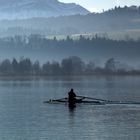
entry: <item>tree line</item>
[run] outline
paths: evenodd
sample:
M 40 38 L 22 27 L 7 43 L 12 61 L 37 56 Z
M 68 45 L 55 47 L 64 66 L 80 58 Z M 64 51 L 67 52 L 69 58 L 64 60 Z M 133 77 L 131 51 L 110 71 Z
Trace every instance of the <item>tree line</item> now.
M 39 61 L 32 62 L 29 58 L 22 58 L 19 60 L 13 58 L 13 60 L 6 59 L 0 62 L 0 73 L 1 77 L 3 75 L 9 76 L 8 75 L 12 76 L 13 75 L 22 76 L 26 75 L 30 76 L 65 76 L 84 75 L 89 75 L 106 74 L 110 75 L 114 74 L 119 75 L 136 74 L 140 74 L 140 69 L 138 70 L 136 70 L 122 63 L 117 61 L 113 58 L 108 59 L 104 64 L 104 67 L 96 66 L 94 62 L 90 61 L 91 62 L 84 62 L 80 57 L 74 56 L 70 56 L 72 57 L 64 58 L 61 62 L 53 61 L 54 62 L 47 61 L 46 63 L 42 64 L 41 65 Z
M 126 40 L 117 40 L 109 39 L 107 35 L 105 33 L 105 35 L 101 37 L 97 34 L 96 34 L 92 37 L 87 37 L 80 35 L 79 37 L 75 38 L 68 36 L 64 39 L 59 39 L 55 37 L 50 39 L 45 37 L 45 36 L 35 34 L 33 35 L 27 36 L 23 36 L 17 35 L 13 37 L 10 37 L 0 38 L 0 47 L 19 47 L 43 48 L 57 48 L 62 49 L 74 48 L 79 47 L 77 48 L 84 49 L 82 48 L 86 49 L 88 48 L 90 49 L 94 47 L 98 47 L 101 46 L 105 48 L 110 47 L 139 47 L 140 41 L 140 39 L 136 40 L 131 39 L 128 34 L 125 39 Z

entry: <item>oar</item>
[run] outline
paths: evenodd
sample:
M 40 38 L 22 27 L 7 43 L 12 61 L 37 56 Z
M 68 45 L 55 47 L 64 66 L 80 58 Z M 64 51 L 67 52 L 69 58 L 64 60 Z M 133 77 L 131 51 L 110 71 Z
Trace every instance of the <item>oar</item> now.
M 54 99 L 51 101 L 62 101 L 64 99 L 69 99 L 67 98 L 61 98 L 59 99 Z
M 95 98 L 83 96 L 77 96 L 77 97 L 90 99 L 93 100 L 102 101 L 107 103 L 108 104 L 140 104 L 140 102 L 128 101 L 116 101 L 106 100 Z
M 55 100 L 59 100 L 68 99 L 66 97 L 64 98 L 57 99 Z
M 85 98 L 93 100 L 96 100 L 106 102 L 111 102 L 108 100 L 106 100 L 95 98 L 83 96 L 77 96 L 75 97 Z
M 64 99 L 68 99 L 66 98 L 61 98 L 59 99 L 51 99 L 48 101 L 44 101 L 44 103 L 49 103 L 53 101 L 62 101 Z

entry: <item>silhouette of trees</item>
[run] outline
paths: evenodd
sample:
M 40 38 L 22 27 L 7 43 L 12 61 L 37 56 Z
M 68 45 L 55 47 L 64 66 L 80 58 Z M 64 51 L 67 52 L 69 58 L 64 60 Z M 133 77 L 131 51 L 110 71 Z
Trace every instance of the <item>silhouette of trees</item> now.
M 42 76 L 66 76 L 85 75 L 94 75 L 105 74 L 109 75 L 111 74 L 120 75 L 140 74 L 140 69 L 135 69 L 127 65 L 127 64 L 116 61 L 114 58 L 111 58 L 106 61 L 104 67 L 96 66 L 94 62 L 92 61 L 91 61 L 87 63 L 83 62 L 82 59 L 76 56 L 70 56 L 72 57 L 65 58 L 60 62 L 55 61 L 51 62 L 49 62 L 49 61 L 41 65 L 40 65 L 39 61 L 32 62 L 29 58 L 24 58 L 22 57 L 18 62 L 14 57 L 11 61 L 8 59 L 4 59 L 6 60 L 1 61 L 0 66 L 0 75 L 23 75 L 28 75 L 37 76 L 35 75 Z
M 61 63 L 62 74 L 63 73 L 65 75 L 79 75 L 83 73 L 84 63 L 81 59 L 82 58 L 80 58 L 76 56 L 71 56 L 71 57 L 63 59 Z
M 51 65 L 51 75 L 60 75 L 61 74 L 61 70 L 60 65 L 58 62 L 54 61 L 53 61 Z
M 65 58 L 60 62 L 55 61 L 51 62 L 47 62 L 41 65 L 39 61 L 32 62 L 29 58 L 22 58 L 19 60 L 13 58 L 13 60 L 6 59 L 6 60 L 1 61 L 0 66 L 0 74 L 3 75 L 57 75 L 78 75 L 89 74 L 87 75 L 98 74 L 138 74 L 140 70 L 135 70 L 122 63 L 118 62 L 113 58 L 109 58 L 105 63 L 105 64 L 104 68 L 95 66 L 95 63 L 93 62 L 86 63 L 80 58 L 76 56 L 70 56 L 72 57 Z M 140 39 L 136 41 L 133 40 L 128 37 L 124 40 L 112 40 L 107 37 L 104 36 L 103 38 L 99 37 L 96 33 L 95 37 L 90 38 L 86 38 L 82 36 L 79 37 L 79 39 L 73 39 L 69 36 L 66 37 L 66 39 L 62 39 L 58 40 L 55 36 L 53 39 L 44 38 L 46 37 L 39 35 L 32 35 L 28 37 L 23 36 L 8 37 L 4 38 L 0 38 L 0 45 L 4 47 L 37 47 L 41 47 L 55 50 L 63 50 L 63 52 L 71 50 L 71 52 L 78 51 L 78 52 L 88 50 L 91 52 L 95 50 L 93 49 L 99 48 L 103 50 L 104 51 L 112 49 L 120 50 L 124 51 L 124 49 L 130 50 L 136 49 L 138 53 L 140 50 L 139 43 L 140 45 Z
M 25 74 L 29 75 L 27 74 L 31 74 L 32 68 L 32 63 L 30 59 L 27 58 L 23 59 L 25 58 L 21 58 L 21 61 L 20 59 L 18 66 L 19 64 L 18 69 L 19 73 Z
M 32 65 L 32 74 L 35 75 L 40 75 L 41 73 L 41 69 L 39 61 L 35 61 Z
M 96 69 L 94 62 L 90 61 L 90 62 L 86 64 L 85 69 L 85 73 L 89 75 L 96 73 L 95 72 L 95 67 Z
M 12 67 L 11 63 L 9 59 L 5 59 L 7 60 L 2 61 L 0 68 L 0 70 L 3 74 L 7 74 L 11 73 L 12 69 Z
M 43 64 L 42 69 L 42 74 L 45 75 L 51 75 L 52 71 L 51 73 L 51 66 L 50 62 L 46 62 L 48 63 Z
M 0 45 L 4 47 L 11 47 L 9 48 L 15 47 L 19 47 L 24 48 L 22 47 L 31 48 L 43 48 L 57 50 L 57 49 L 60 50 L 68 51 L 69 49 L 73 51 L 79 51 L 77 52 L 83 51 L 88 49 L 89 50 L 93 51 L 94 48 L 98 48 L 102 47 L 102 49 L 107 50 L 111 48 L 116 49 L 119 47 L 121 51 L 121 49 L 126 48 L 127 50 L 131 50 L 133 46 L 133 48 L 139 49 L 140 39 L 139 39 L 135 41 L 128 36 L 130 35 L 126 35 L 125 38 L 125 40 L 115 40 L 109 39 L 107 35 L 105 33 L 102 38 L 97 34 L 91 38 L 85 37 L 81 35 L 80 37 L 76 39 L 69 37 L 71 36 L 67 36 L 66 39 L 57 39 L 55 36 L 53 39 L 49 39 L 43 36 L 39 35 L 30 35 L 29 37 L 23 36 L 8 37 L 4 38 L 0 38 Z
M 114 59 L 115 58 L 111 58 L 107 60 L 105 64 L 105 68 L 106 72 L 107 72 L 111 73 L 116 72 L 116 63 Z
M 19 65 L 16 59 L 14 58 L 12 61 L 12 73 L 19 73 Z M 1 67 L 2 67 L 2 66 L 1 65 Z

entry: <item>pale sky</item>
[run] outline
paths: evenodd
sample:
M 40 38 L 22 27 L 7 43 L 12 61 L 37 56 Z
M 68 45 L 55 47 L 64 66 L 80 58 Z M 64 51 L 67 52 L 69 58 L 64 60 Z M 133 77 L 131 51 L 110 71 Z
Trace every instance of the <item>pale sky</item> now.
M 122 6 L 126 5 L 128 6 L 135 5 L 140 6 L 140 0 L 59 0 L 59 1 L 67 3 L 75 3 L 79 4 L 84 7 L 91 11 L 92 12 L 99 12 L 103 11 L 103 9 L 105 10 L 113 8 L 116 6 L 120 6 L 118 5 Z

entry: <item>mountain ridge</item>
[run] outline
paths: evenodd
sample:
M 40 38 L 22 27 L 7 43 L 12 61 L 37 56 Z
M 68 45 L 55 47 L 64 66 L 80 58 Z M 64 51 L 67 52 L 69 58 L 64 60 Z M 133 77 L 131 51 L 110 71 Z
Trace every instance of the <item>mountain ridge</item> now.
M 129 31 L 134 33 L 135 31 L 135 34 L 139 34 L 140 28 L 140 6 L 138 7 L 116 7 L 113 9 L 106 11 L 102 13 L 92 13 L 85 15 L 77 15 L 65 16 L 53 17 L 45 18 L 39 17 L 27 19 L 6 20 L 0 20 L 0 36 L 6 36 L 23 35 L 38 34 L 51 36 L 50 35 L 56 36 L 54 35 L 63 35 L 84 34 L 91 34 L 96 32 L 97 33 L 104 32 L 102 33 L 111 32 L 124 32 L 122 33 Z
M 19 0 L 21 1 L 15 0 L 11 0 L 3 1 L 5 0 L 0 0 L 0 19 L 20 19 L 24 18 L 41 17 L 48 17 L 57 16 L 72 15 L 79 14 L 84 15 L 89 13 L 89 11 L 81 6 L 74 3 L 70 3 L 68 4 L 60 2 L 57 0 Z

